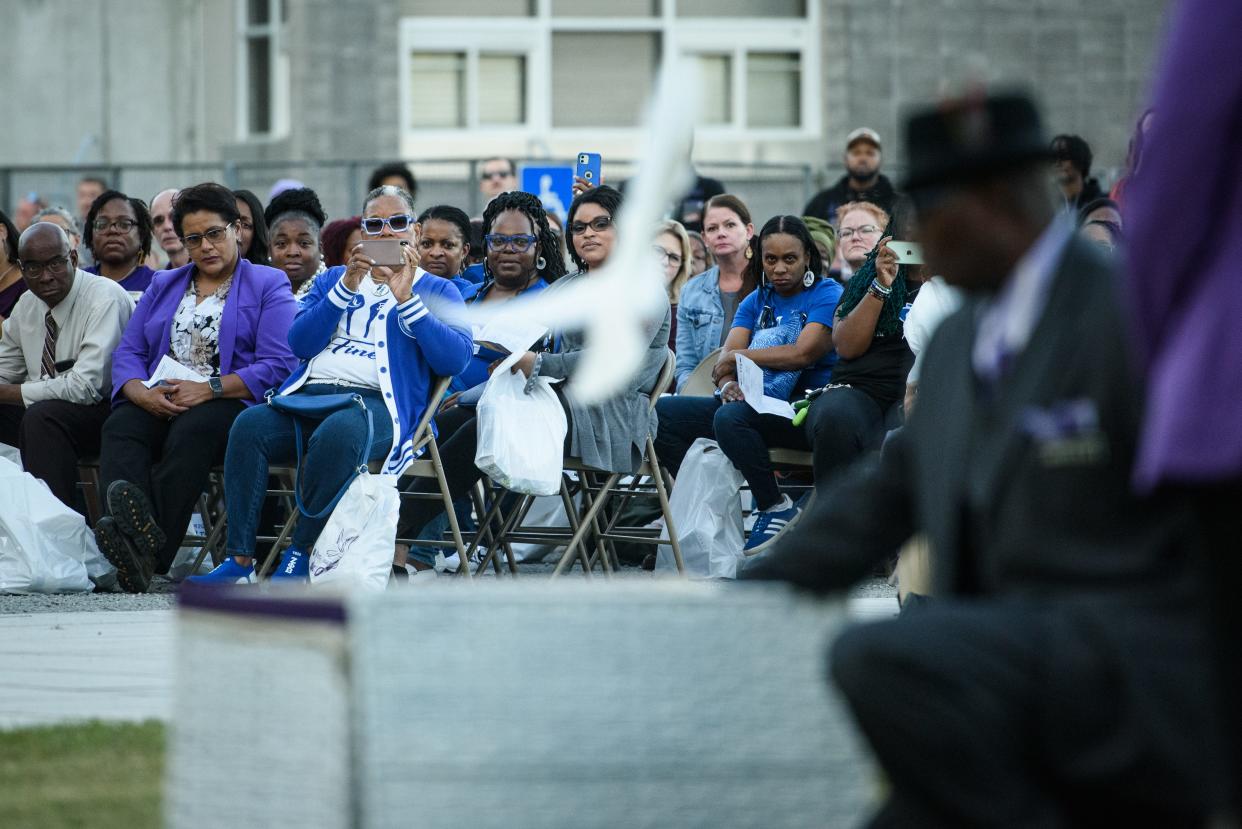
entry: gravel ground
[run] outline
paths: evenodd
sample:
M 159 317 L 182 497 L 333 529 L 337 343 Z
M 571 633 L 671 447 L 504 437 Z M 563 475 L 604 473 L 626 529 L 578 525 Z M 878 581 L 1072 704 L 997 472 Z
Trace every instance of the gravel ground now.
M 0 595 L 0 614 L 18 614 L 89 611 L 93 612 L 159 610 L 175 607 L 178 583 L 157 575 L 149 593 L 142 595 L 119 593 L 36 595 Z M 884 597 L 896 595 L 896 590 L 884 579 L 876 578 L 861 582 L 849 592 L 852 597 Z M 519 576 L 534 578 L 549 577 L 555 564 L 546 563 L 519 564 Z M 636 568 L 623 568 L 617 576 L 627 579 L 653 578 L 651 574 Z M 578 573 L 571 578 L 582 578 Z

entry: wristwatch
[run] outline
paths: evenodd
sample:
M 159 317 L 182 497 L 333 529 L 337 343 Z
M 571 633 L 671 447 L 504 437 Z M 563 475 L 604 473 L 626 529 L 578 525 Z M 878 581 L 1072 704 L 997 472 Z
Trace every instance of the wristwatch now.
M 222 397 L 224 392 L 221 378 L 217 377 L 212 377 L 208 379 L 208 384 L 212 392 L 213 399 L 218 399 Z

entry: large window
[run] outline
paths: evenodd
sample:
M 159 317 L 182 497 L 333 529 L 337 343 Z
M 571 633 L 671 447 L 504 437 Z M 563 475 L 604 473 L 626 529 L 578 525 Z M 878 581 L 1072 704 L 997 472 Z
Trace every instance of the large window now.
M 511 126 L 525 124 L 526 74 L 526 58 L 524 54 L 510 54 L 473 50 L 412 52 L 409 61 L 410 117 L 407 124 L 410 129 L 464 129 L 482 126 Z
M 529 142 L 590 133 L 619 136 L 638 127 L 664 55 L 687 57 L 698 65 L 699 88 L 687 90 L 688 101 L 698 101 L 698 130 L 719 139 L 816 137 L 819 131 L 819 100 L 815 92 L 819 61 L 818 3 L 796 0 L 402 0 L 403 93 L 407 130 L 468 133 L 495 127 Z
M 552 103 L 553 127 L 632 127 L 641 120 L 643 106 L 653 86 L 659 62 L 659 36 L 648 32 L 557 32 L 552 35 Z
M 238 133 L 240 138 L 270 137 L 283 135 L 287 132 L 289 99 L 288 88 L 289 79 L 288 60 L 283 50 L 282 35 L 287 13 L 286 0 L 238 0 L 238 22 L 240 67 L 238 74 Z

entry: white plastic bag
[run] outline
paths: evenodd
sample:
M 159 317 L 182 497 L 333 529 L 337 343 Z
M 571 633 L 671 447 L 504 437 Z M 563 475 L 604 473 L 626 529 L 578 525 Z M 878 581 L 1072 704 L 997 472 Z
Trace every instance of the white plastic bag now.
M 477 407 L 478 439 L 475 462 L 479 470 L 503 487 L 514 492 L 536 495 L 552 495 L 559 492 L 567 427 L 567 420 L 559 399 L 546 378 L 536 378 L 529 393 L 525 389 L 528 380 L 521 372 L 511 373 L 510 369 L 521 357 L 522 353 L 513 353 L 497 367 L 488 381 Z
M 169 579 L 179 582 L 192 575 L 204 574 L 212 570 L 213 564 L 210 556 L 205 556 L 197 572 L 192 572 L 192 567 L 200 552 L 202 546 L 181 546 L 178 550 L 168 572 Z M 205 523 L 200 513 L 196 511 L 191 515 L 186 533 L 189 536 L 206 537 Z
M 309 564 L 311 584 L 337 584 L 344 587 L 379 591 L 386 588 L 391 573 L 399 509 L 399 498 L 396 486 L 397 478 L 392 475 L 374 475 L 364 471 L 356 477 L 334 509 L 313 548 Z
M 735 578 L 738 565 L 743 558 L 743 522 L 739 492 L 745 480 L 715 441 L 700 437 L 691 445 L 681 465 L 669 500 L 672 522 L 676 530 L 687 576 L 702 578 Z M 671 546 L 659 545 L 657 555 L 657 571 L 677 572 Z M 661 537 L 668 538 L 667 528 Z
M 93 583 L 107 588 L 115 583 L 115 570 L 100 553 L 83 517 L 59 501 L 43 483 L 7 459 L 0 458 L 0 561 L 0 593 L 54 593 L 87 592 L 93 589 Z

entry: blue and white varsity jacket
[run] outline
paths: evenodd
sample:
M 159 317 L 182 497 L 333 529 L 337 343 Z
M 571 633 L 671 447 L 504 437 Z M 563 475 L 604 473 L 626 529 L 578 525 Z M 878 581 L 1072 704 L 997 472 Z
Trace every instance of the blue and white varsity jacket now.
M 386 336 L 377 342 L 376 364 L 379 372 L 380 390 L 394 425 L 394 441 L 382 472 L 399 476 L 414 459 L 413 434 L 427 406 L 440 403 L 429 400 L 434 378 L 458 375 L 468 364 L 474 351 L 471 331 L 465 319 L 465 306 L 457 289 L 451 282 L 417 269 L 410 300 L 380 312 L 376 319 L 385 323 Z M 288 334 L 290 348 L 302 362 L 277 392 L 282 395 L 294 392 L 305 383 L 312 360 L 327 347 L 343 315 L 358 292 L 350 291 L 340 282 L 346 268 L 338 265 L 319 275 L 310 293 L 303 300 Z

